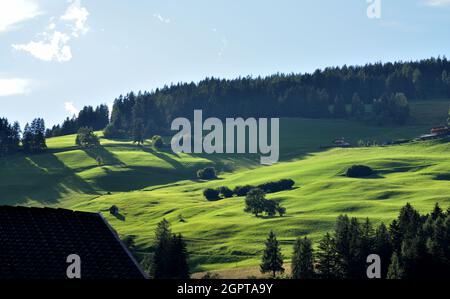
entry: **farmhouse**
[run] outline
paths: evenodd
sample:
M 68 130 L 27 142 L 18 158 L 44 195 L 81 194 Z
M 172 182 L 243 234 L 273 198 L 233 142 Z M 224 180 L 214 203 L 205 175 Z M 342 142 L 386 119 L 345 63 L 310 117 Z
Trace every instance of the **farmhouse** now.
M 449 136 L 450 136 L 450 129 L 446 126 L 438 126 L 440 127 L 435 127 L 431 129 L 429 134 L 422 135 L 419 139 L 424 140 L 428 140 L 446 137 Z
M 65 279 L 70 278 L 93 279 L 144 279 L 146 276 L 125 246 L 124 246 L 115 232 L 108 224 L 101 214 L 82 212 L 60 209 L 0 206 L 0 279 Z M 74 261 L 77 261 L 77 277 L 70 277 L 70 271 Z

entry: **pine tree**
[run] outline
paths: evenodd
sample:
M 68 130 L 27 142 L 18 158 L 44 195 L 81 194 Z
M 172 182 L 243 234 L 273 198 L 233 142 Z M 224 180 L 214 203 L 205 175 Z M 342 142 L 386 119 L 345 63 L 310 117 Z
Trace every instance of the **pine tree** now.
M 186 244 L 181 234 L 177 235 L 172 234 L 170 224 L 167 220 L 163 219 L 157 226 L 155 233 L 155 249 L 150 269 L 150 277 L 157 279 L 171 279 L 175 278 L 180 279 L 185 279 L 189 278 L 188 256 Z
M 22 144 L 24 152 L 29 153 L 31 153 L 33 148 L 33 135 L 30 127 L 28 123 L 27 123 L 24 128 L 23 136 L 22 140 Z
M 431 218 L 434 220 L 438 219 L 439 217 L 444 216 L 444 214 L 442 210 L 439 205 L 439 203 L 436 203 L 432 213 L 431 214 Z
M 181 234 L 172 236 L 172 240 L 171 249 L 169 254 L 170 258 L 170 270 L 169 268 L 171 278 L 180 279 L 189 279 L 189 269 L 187 259 L 188 261 L 188 255 L 185 242 Z
M 311 240 L 306 237 L 304 239 L 298 238 L 294 245 L 294 251 L 291 264 L 292 263 L 291 267 L 292 271 L 292 279 L 310 279 L 314 278 L 314 258 L 312 244 Z
M 393 251 L 399 253 L 400 253 L 401 249 L 402 239 L 403 241 L 403 235 L 400 229 L 400 227 L 397 220 L 393 220 L 389 228 L 390 237 Z
M 341 277 L 341 272 L 339 258 L 336 248 L 336 244 L 334 238 L 327 232 L 321 240 L 318 246 L 317 258 L 318 260 L 318 265 L 317 267 L 320 277 L 324 279 L 333 279 Z
M 281 253 L 281 249 L 275 235 L 273 231 L 270 231 L 267 241 L 265 243 L 265 249 L 263 254 L 262 261 L 260 268 L 261 273 L 272 273 L 274 278 L 277 272 L 284 273 L 283 262 L 283 257 Z
M 170 224 L 167 220 L 163 219 L 157 226 L 155 234 L 155 250 L 152 263 L 151 270 L 151 276 L 156 279 L 170 278 L 170 251 L 172 239 L 172 235 L 170 227 Z
M 388 269 L 387 278 L 390 279 L 402 279 L 403 277 L 403 273 L 398 256 L 396 252 L 394 252 L 394 253 L 392 256 L 391 262 Z
M 374 252 L 380 256 L 381 262 L 381 268 L 382 278 L 386 277 L 388 269 L 389 264 L 391 259 L 392 248 L 390 235 L 384 223 L 381 223 L 378 227 L 375 234 L 374 245 Z

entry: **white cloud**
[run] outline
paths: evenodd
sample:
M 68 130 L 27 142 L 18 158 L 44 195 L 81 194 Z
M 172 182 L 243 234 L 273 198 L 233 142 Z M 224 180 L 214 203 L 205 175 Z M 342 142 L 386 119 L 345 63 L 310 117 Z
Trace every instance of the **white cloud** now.
M 86 24 L 89 13 L 85 7 L 81 6 L 80 0 L 69 1 L 69 5 L 64 14 L 60 17 L 57 23 L 52 16 L 45 30 L 37 35 L 38 40 L 29 42 L 24 44 L 13 44 L 12 46 L 15 50 L 19 50 L 27 52 L 36 58 L 45 61 L 49 61 L 66 62 L 72 60 L 72 52 L 70 42 L 87 33 L 89 29 Z M 66 25 L 61 29 L 59 25 Z
M 35 1 L 36 0 L 0 0 L 0 32 L 9 30 L 15 25 L 19 23 L 33 18 L 40 14 L 39 8 Z
M 12 45 L 13 49 L 26 51 L 36 58 L 45 61 L 56 61 L 61 62 L 70 61 L 72 57 L 71 49 L 68 43 L 70 41 L 70 37 L 66 34 L 55 30 L 52 34 L 43 41 L 32 41 L 26 44 Z
M 78 37 L 79 34 L 86 34 L 89 30 L 89 29 L 86 23 L 89 15 L 89 13 L 86 8 L 81 6 L 80 0 L 74 0 L 69 6 L 64 14 L 60 18 L 61 20 L 66 21 L 73 22 L 74 24 L 72 34 L 73 36 Z
M 30 92 L 30 81 L 26 79 L 14 78 L 9 78 L 7 79 L 0 79 L 0 97 L 5 96 L 10 96 L 17 95 L 26 94 Z
M 74 106 L 73 102 L 65 102 L 64 104 L 65 110 L 71 114 L 71 115 L 75 115 L 78 114 L 79 110 Z
M 154 14 L 153 17 L 159 20 L 159 21 L 167 24 L 171 22 L 172 21 L 168 18 L 164 18 L 162 15 L 158 13 L 159 14 Z
M 450 5 L 450 0 L 425 0 L 426 4 L 430 6 L 443 6 Z

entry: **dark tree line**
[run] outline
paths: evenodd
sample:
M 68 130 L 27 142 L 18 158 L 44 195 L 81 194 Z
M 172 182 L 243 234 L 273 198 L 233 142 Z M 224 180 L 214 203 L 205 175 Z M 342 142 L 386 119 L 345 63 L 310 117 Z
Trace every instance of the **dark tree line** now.
M 0 157 L 9 154 L 14 153 L 18 151 L 20 147 L 21 135 L 21 131 L 20 126 L 18 122 L 15 122 L 11 125 L 6 118 L 0 118 Z
M 420 215 L 409 203 L 401 209 L 398 217 L 387 228 L 383 223 L 375 228 L 367 218 L 364 222 L 360 222 L 355 218 L 350 218 L 344 215 L 338 217 L 333 233 L 327 233 L 318 244 L 317 252 L 314 253 L 310 242 L 307 238 L 296 240 L 292 262 L 292 278 L 353 279 L 367 279 L 366 271 L 368 266 L 366 259 L 370 254 L 378 254 L 381 259 L 381 278 L 396 279 L 450 279 L 450 208 L 444 213 L 437 203 L 431 214 Z
M 356 118 L 381 124 L 392 123 L 404 123 L 409 115 L 408 100 L 439 98 L 450 98 L 450 62 L 444 57 L 411 62 L 379 63 L 354 66 L 332 67 L 305 74 L 278 74 L 266 77 L 243 77 L 231 80 L 208 78 L 198 83 L 179 83 L 149 92 L 130 93 L 115 100 L 110 123 L 104 133 L 109 137 L 149 136 L 166 133 L 173 119 L 180 117 L 192 118 L 194 109 L 202 109 L 205 117 L 213 116 L 218 118 L 235 117 L 267 117 Z M 366 105 L 372 105 L 374 109 L 366 109 Z
M 107 105 L 103 104 L 96 107 L 95 109 L 91 106 L 86 106 L 79 112 L 77 116 L 74 115 L 72 118 L 67 117 L 61 125 L 56 125 L 46 131 L 46 137 L 54 137 L 73 134 L 77 133 L 80 128 L 91 128 L 95 131 L 102 130 L 109 124 L 109 109 Z
M 39 153 L 45 151 L 47 148 L 45 138 L 45 124 L 43 119 L 41 118 L 34 119 L 30 124 L 26 124 L 22 135 L 21 129 L 19 123 L 17 122 L 10 124 L 6 118 L 0 118 L 0 157 L 6 155 L 18 152 L 22 150 L 26 153 Z

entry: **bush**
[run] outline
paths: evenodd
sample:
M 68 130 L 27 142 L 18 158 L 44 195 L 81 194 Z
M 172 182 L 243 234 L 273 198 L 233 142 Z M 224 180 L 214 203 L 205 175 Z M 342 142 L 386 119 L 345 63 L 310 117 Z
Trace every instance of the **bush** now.
M 115 205 L 114 205 L 109 208 L 110 214 L 115 216 L 116 215 L 119 213 L 119 208 Z
M 239 197 L 243 196 L 247 196 L 248 192 L 256 187 L 249 185 L 245 185 L 247 186 L 238 186 L 234 188 L 234 194 Z
M 158 135 L 156 135 L 152 137 L 152 142 L 153 146 L 157 149 L 160 149 L 164 147 L 164 143 L 162 137 Z
M 221 195 L 225 198 L 230 198 L 232 197 L 234 193 L 233 192 L 230 188 L 223 186 L 225 187 L 220 187 L 218 190 L 220 194 Z
M 203 169 L 202 169 L 197 172 L 197 176 L 199 179 L 206 180 L 212 180 L 217 178 L 216 173 L 216 171 L 214 167 L 208 167 Z
M 293 180 L 289 179 L 283 179 L 276 182 L 270 182 L 259 185 L 256 187 L 262 189 L 264 192 L 269 193 L 273 193 L 292 189 L 295 183 Z
M 85 127 L 81 127 L 78 131 L 76 138 L 76 145 L 83 147 L 87 147 L 96 146 L 100 144 L 98 137 L 95 135 L 92 128 Z
M 208 201 L 216 201 L 220 199 L 219 192 L 218 190 L 213 189 L 209 188 L 209 189 L 204 190 L 203 194 Z
M 291 179 L 283 179 L 278 182 L 280 185 L 283 191 L 284 190 L 288 190 L 292 189 L 295 184 L 295 183 L 296 182 Z
M 371 167 L 363 165 L 354 165 L 348 169 L 346 173 L 347 178 L 348 177 L 357 178 L 368 177 L 376 173 L 374 171 Z

